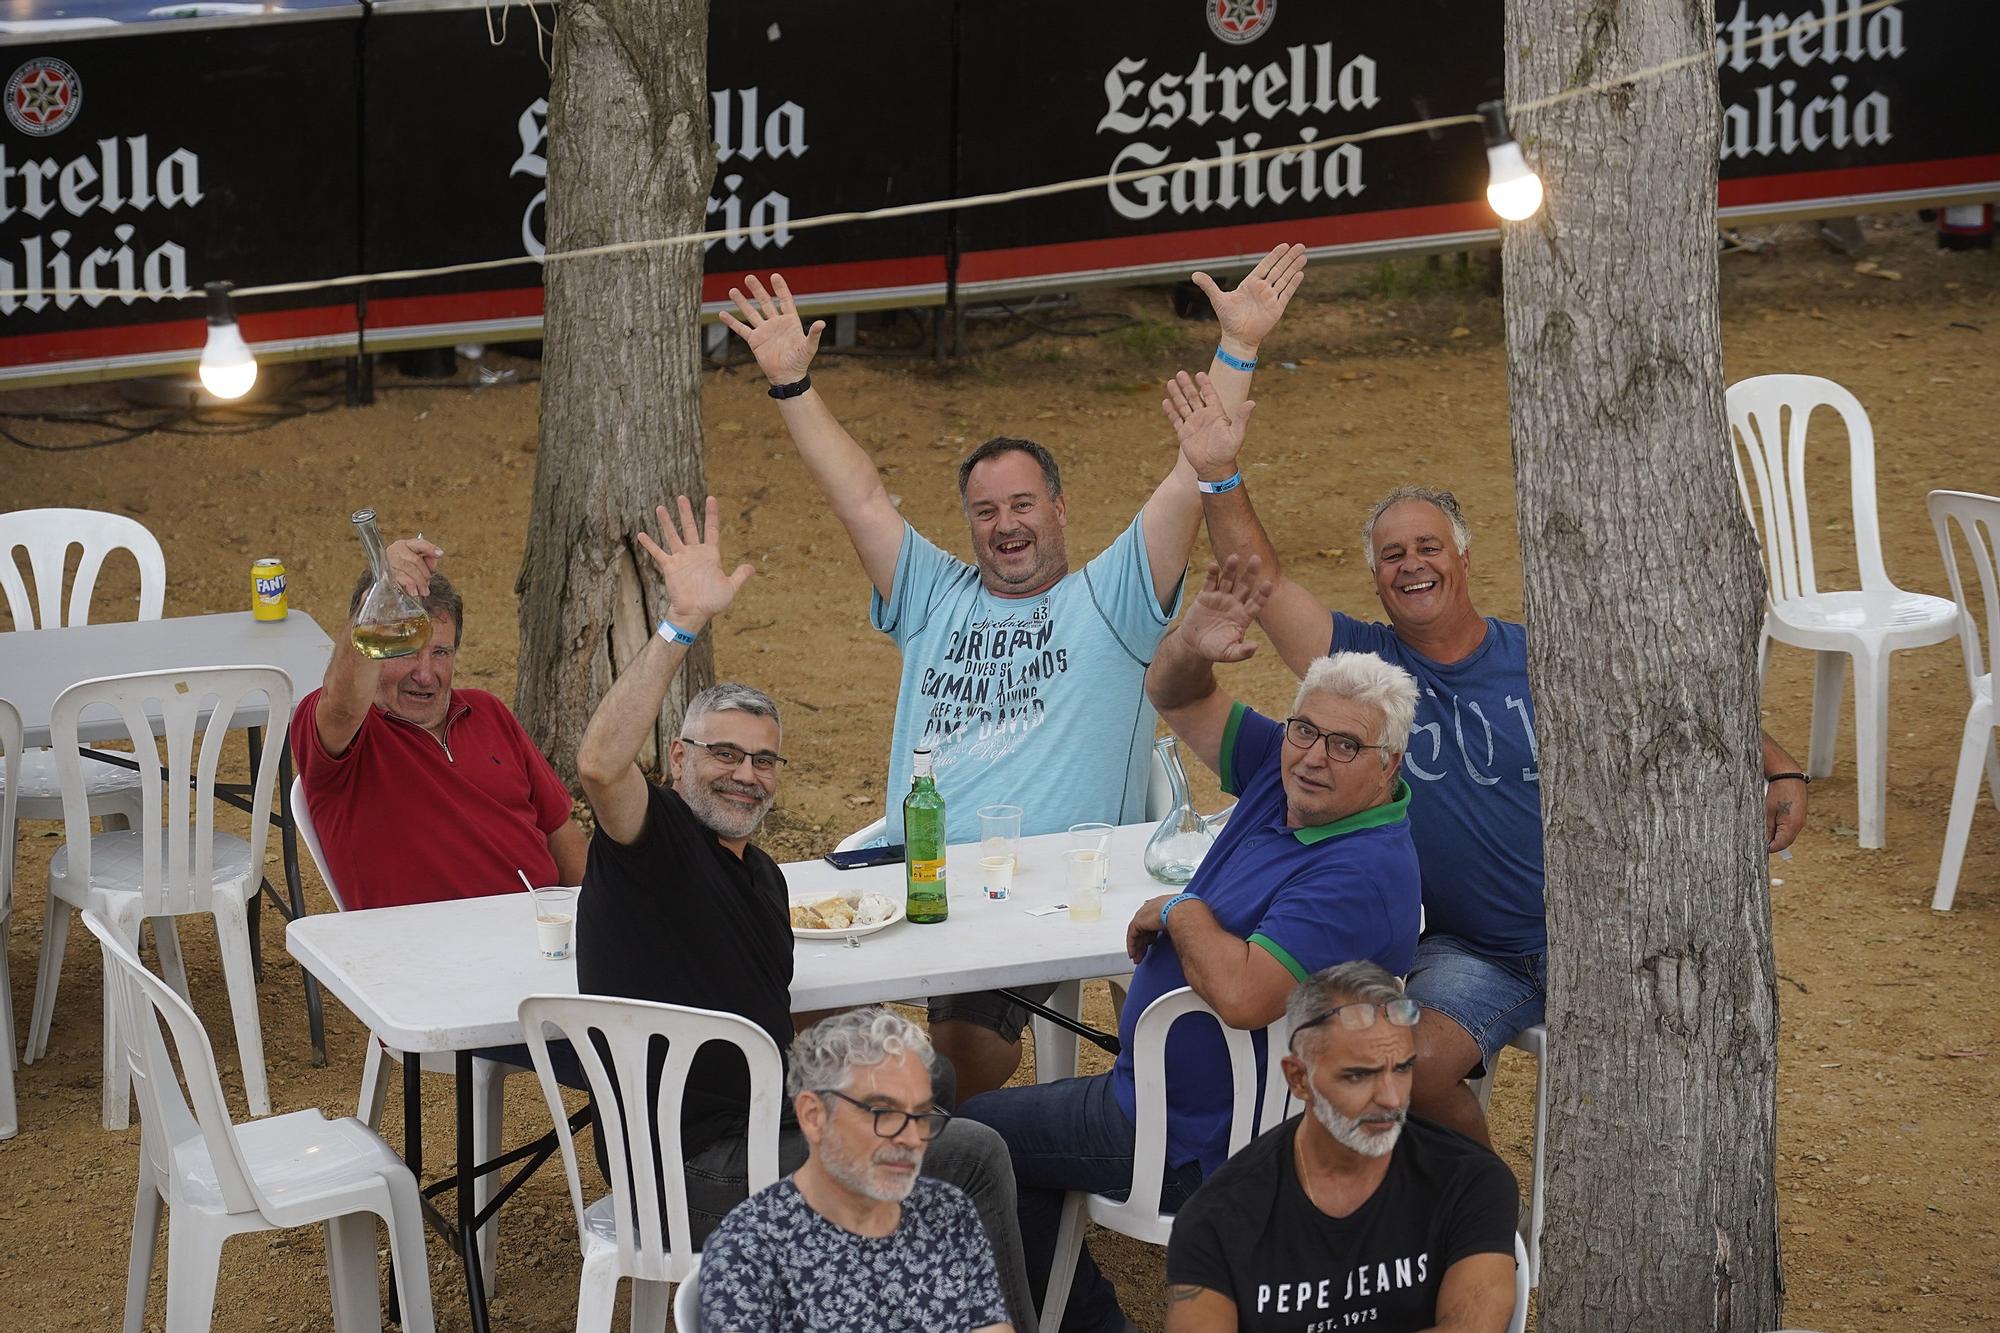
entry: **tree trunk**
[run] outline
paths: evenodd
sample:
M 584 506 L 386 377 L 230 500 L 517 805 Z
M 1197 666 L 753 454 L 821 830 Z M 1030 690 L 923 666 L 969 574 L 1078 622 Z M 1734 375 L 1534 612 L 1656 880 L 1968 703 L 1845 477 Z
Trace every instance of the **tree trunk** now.
M 705 496 L 699 399 L 698 339 L 703 250 L 692 245 L 552 264 L 545 271 L 545 350 L 533 512 L 519 579 L 521 640 L 517 704 L 528 732 L 574 789 L 576 751 L 592 711 L 665 613 L 665 594 L 654 567 L 631 540 L 635 531 L 655 529 L 654 506 L 680 494 Z M 548 129 L 547 245 L 554 251 L 700 230 L 714 161 L 706 109 L 707 0 L 565 0 L 555 35 Z M 657 767 L 687 699 L 713 679 L 712 657 L 706 639 L 692 649 L 641 765 Z
M 1776 1011 L 1760 764 L 1756 651 L 1764 575 L 1731 475 L 1717 304 L 1718 91 L 1714 66 L 1707 60 L 1665 76 L 1521 116 L 1515 128 L 1548 189 L 1544 212 L 1505 236 L 1506 310 L 1519 517 L 1546 827 L 1551 1115 L 1540 1327 L 1549 1330 L 1755 1330 L 1777 1328 L 1781 1287 L 1774 1183 Z M 1714 0 L 1626 0 L 1587 6 L 1564 0 L 1507 0 L 1509 101 L 1523 102 L 1709 47 Z

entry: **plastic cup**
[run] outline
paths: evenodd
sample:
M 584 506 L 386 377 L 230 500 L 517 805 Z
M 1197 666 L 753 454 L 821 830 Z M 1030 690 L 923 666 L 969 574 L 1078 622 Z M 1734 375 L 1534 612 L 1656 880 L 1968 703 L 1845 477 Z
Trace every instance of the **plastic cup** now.
M 565 888 L 537 889 L 533 894 L 539 956 L 547 960 L 562 960 L 571 958 L 576 890 Z
M 982 892 L 988 900 L 1005 900 L 1010 897 L 1012 880 L 1015 872 L 1015 858 L 1011 855 L 981 856 L 979 863 Z
M 980 829 L 980 855 L 982 860 L 991 857 L 1006 857 L 1018 865 L 1018 846 L 1022 813 L 1022 808 L 1015 805 L 997 804 L 980 807 L 976 812 Z
M 1069 919 L 1075 923 L 1095 922 L 1102 918 L 1103 873 L 1104 855 L 1094 848 L 1071 848 L 1064 853 L 1065 867 L 1065 891 L 1069 907 Z
M 1108 887 L 1110 864 L 1110 841 L 1114 826 L 1107 823 L 1095 822 L 1072 824 L 1068 830 L 1070 848 L 1074 850 L 1094 850 L 1099 853 L 1100 887 Z

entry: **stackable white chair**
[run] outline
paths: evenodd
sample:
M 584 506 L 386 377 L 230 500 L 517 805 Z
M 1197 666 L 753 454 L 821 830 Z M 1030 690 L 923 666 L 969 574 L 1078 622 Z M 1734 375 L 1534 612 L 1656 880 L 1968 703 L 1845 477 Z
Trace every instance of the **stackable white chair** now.
M 31 1061 L 47 1052 L 71 909 L 94 910 L 136 951 L 143 921 L 197 914 L 213 916 L 235 1025 L 247 1102 L 254 1115 L 271 1113 L 247 921 L 247 904 L 262 882 L 273 789 L 292 705 L 292 681 L 282 669 L 266 665 L 151 672 L 81 681 L 57 696 L 50 721 L 53 753 L 64 798 L 66 842 L 50 862 L 40 966 L 26 1057 Z M 92 835 L 77 743 L 80 717 L 91 708 L 116 712 L 139 755 L 142 805 L 137 828 Z M 251 699 L 265 699 L 268 711 L 248 841 L 214 828 L 214 786 L 230 721 Z M 128 1065 L 119 1056 L 115 1009 L 107 992 L 104 1010 L 103 1124 L 124 1129 L 129 1117 Z M 187 993 L 186 977 L 171 929 L 155 929 L 163 970 L 183 998 Z M 159 762 L 148 705 L 157 705 L 166 752 L 165 771 Z
M 1532 1286 L 1529 1258 L 1525 1245 L 1517 1231 L 1514 1239 L 1516 1268 L 1515 1283 L 1516 1300 L 1506 1333 L 1524 1333 L 1526 1325 Z
M 609 1333 L 619 1280 L 633 1279 L 631 1326 L 635 1330 L 660 1330 L 667 1318 L 669 1284 L 688 1280 L 699 1257 L 693 1242 L 683 1165 L 680 1110 L 688 1069 L 700 1047 L 713 1041 L 739 1048 L 749 1071 L 748 1188 L 752 1195 L 778 1178 L 778 1130 L 783 1078 L 779 1050 L 762 1028 L 735 1014 L 602 996 L 529 996 L 520 1006 L 520 1018 L 560 1142 L 583 1255 L 576 1329 L 581 1333 Z M 553 1039 L 567 1039 L 589 1081 L 612 1183 L 612 1193 L 585 1207 L 573 1135 L 548 1048 Z M 657 1038 L 668 1043 L 654 1114 L 648 1055 Z
M 483 1058 L 474 1058 L 473 1140 L 477 1161 L 488 1162 L 501 1155 L 504 1132 L 504 1079 L 511 1074 L 530 1072 L 524 1067 Z M 356 1115 L 372 1129 L 379 1129 L 391 1081 L 387 1066 L 402 1061 L 402 1053 L 391 1051 L 371 1032 L 367 1041 Z M 294 777 L 289 790 L 289 803 L 297 835 L 307 850 L 338 910 L 346 911 L 343 895 L 327 865 L 301 779 Z M 490 1299 L 497 1289 L 497 1214 L 480 1229 L 479 1240 L 483 1285 Z M 427 1074 L 456 1075 L 456 1057 L 449 1052 L 423 1053 L 419 1067 Z M 481 1175 L 474 1180 L 475 1209 L 483 1209 L 493 1188 L 493 1176 Z
M 106 558 L 117 551 L 129 551 L 138 566 L 140 589 L 136 619 L 151 620 L 162 617 L 166 580 L 163 553 L 156 539 L 143 525 L 126 516 L 84 509 L 48 508 L 0 513 L 0 588 L 17 631 L 88 624 L 94 586 Z M 62 797 L 50 752 L 39 748 L 24 753 L 20 773 L 6 776 L 7 791 L 17 796 L 19 818 L 37 820 L 63 819 Z M 134 827 L 140 812 L 138 774 L 123 766 L 92 760 L 85 766 L 84 777 L 91 815 L 120 820 L 121 827 Z M 82 548 L 66 605 L 63 595 L 64 566 L 71 546 Z M 33 586 L 32 595 L 16 561 L 15 550 L 25 550 Z M 5 854 L 14 855 L 11 836 Z
M 699 1255 L 696 1264 L 691 1268 L 675 1292 L 673 1303 L 673 1324 L 675 1333 L 700 1333 L 701 1325 L 699 1309 Z
M 1060 1328 L 1081 1249 L 1084 1219 L 1155 1246 L 1167 1245 L 1176 1215 L 1161 1209 L 1165 1170 L 1167 1120 L 1165 1055 L 1168 1033 L 1177 1020 L 1200 1014 L 1220 1027 L 1231 1057 L 1233 1100 L 1228 1152 L 1233 1156 L 1255 1135 L 1282 1123 L 1299 1109 L 1283 1076 L 1280 1057 L 1287 1048 L 1288 1024 L 1283 1015 L 1266 1029 L 1267 1069 L 1260 1081 L 1251 1032 L 1230 1028 L 1190 987 L 1181 987 L 1152 1001 L 1134 1028 L 1135 1126 L 1134 1170 L 1131 1188 L 1125 1200 L 1073 1191 L 1066 1196 L 1039 1325 L 1044 1331 Z
M 1990 646 L 1982 643 L 1979 612 L 1983 614 L 1987 637 L 2000 636 L 2000 504 L 2000 497 L 1942 490 L 1929 493 L 1928 505 L 1957 608 L 1957 628 L 1972 698 L 1965 720 L 1952 799 L 1932 909 L 1951 909 L 1984 773 L 1995 806 L 2000 806 L 2000 753 L 1996 753 L 1994 731 L 2000 724 L 2000 709 L 1996 709 L 1994 659 Z M 1981 596 L 1976 604 L 1961 570 L 1949 528 L 1955 520 L 1966 547 Z
M 16 1054 L 11 985 L 7 954 L 11 931 L 17 779 L 21 764 L 23 730 L 19 714 L 13 705 L 0 698 L 0 774 L 5 774 L 5 786 L 0 789 L 0 834 L 5 840 L 4 859 L 0 859 L 0 1043 L 5 1043 L 0 1052 L 0 1140 L 13 1137 L 19 1130 L 14 1077 Z
M 1846 659 L 1852 657 L 1855 675 L 1855 734 L 1860 846 L 1884 846 L 1888 684 L 1891 653 L 1946 641 L 1956 632 L 1957 610 L 1949 600 L 1902 590 L 1889 580 L 1882 558 L 1877 513 L 1873 434 L 1867 415 L 1850 391 L 1828 380 L 1803 375 L 1768 375 L 1740 381 L 1727 389 L 1728 416 L 1737 441 L 1732 453 L 1741 500 L 1761 541 L 1768 580 L 1766 613 L 1760 643 L 1760 672 L 1770 640 L 1816 652 L 1814 702 L 1807 771 L 1816 778 L 1832 774 Z M 1813 532 L 1806 487 L 1806 446 L 1810 419 L 1818 408 L 1830 409 L 1843 423 L 1848 434 L 1851 522 L 1862 588 L 1820 592 L 1815 575 Z
M 423 1220 L 416 1181 L 388 1144 L 352 1117 L 329 1121 L 316 1108 L 234 1125 L 228 1113 L 211 1045 L 196 1015 L 180 997 L 143 967 L 120 933 L 92 911 L 82 918 L 103 949 L 106 983 L 129 1039 L 127 1065 L 140 1102 L 141 1146 L 123 1324 L 124 1333 L 141 1333 L 163 1206 L 167 1213 L 168 1245 L 165 1333 L 203 1333 L 210 1328 L 224 1241 L 243 1233 L 324 1223 L 334 1325 L 338 1333 L 380 1330 L 381 1310 L 374 1217 L 386 1226 L 405 1333 L 431 1333 L 433 1322 Z
M 1529 1215 L 1525 1236 L 1525 1258 L 1527 1281 L 1532 1286 L 1539 1286 L 1540 1242 L 1544 1218 L 1549 1082 L 1546 1062 L 1547 1032 L 1545 1025 L 1536 1025 L 1520 1032 L 1508 1043 L 1511 1047 L 1532 1055 L 1536 1062 L 1536 1087 L 1533 1129 L 1533 1155 Z M 1482 1078 L 1472 1081 L 1471 1086 L 1483 1112 L 1488 1106 L 1499 1057 L 1497 1053 Z

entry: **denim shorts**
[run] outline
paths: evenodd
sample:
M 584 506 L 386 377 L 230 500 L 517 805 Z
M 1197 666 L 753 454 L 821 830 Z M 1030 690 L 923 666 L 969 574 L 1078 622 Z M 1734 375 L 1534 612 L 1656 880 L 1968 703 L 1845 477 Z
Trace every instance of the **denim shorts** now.
M 1419 942 L 1415 962 L 1407 979 L 1407 993 L 1426 1009 L 1435 1010 L 1462 1027 L 1478 1045 L 1483 1059 L 1469 1077 L 1481 1077 L 1496 1054 L 1518 1033 L 1543 1021 L 1546 990 L 1546 954 L 1518 955 L 1492 955 L 1477 951 L 1462 940 L 1451 936 L 1428 935 Z
M 927 1006 L 929 1022 L 962 1021 L 990 1031 L 1006 1040 L 1017 1041 L 1032 1016 L 1031 1011 L 993 990 L 931 997 Z M 1038 1003 L 1047 1004 L 1057 987 L 1053 983 L 1012 988 L 1020 994 Z

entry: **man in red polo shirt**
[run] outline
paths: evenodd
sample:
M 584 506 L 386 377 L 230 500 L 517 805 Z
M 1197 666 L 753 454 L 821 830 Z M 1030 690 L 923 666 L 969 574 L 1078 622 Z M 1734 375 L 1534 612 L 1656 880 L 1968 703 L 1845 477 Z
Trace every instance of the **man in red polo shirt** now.
M 291 737 L 297 767 L 330 874 L 346 909 L 357 909 L 520 891 L 519 870 L 538 886 L 579 884 L 589 844 L 574 820 L 568 791 L 505 704 L 489 692 L 451 687 L 463 622 L 462 599 L 436 568 L 444 551 L 419 537 L 396 542 L 387 549 L 392 576 L 422 603 L 433 625 L 431 640 L 418 654 L 390 660 L 369 659 L 340 633 L 323 685 L 298 703 Z M 372 579 L 364 573 L 351 598 L 350 617 L 357 611 Z

